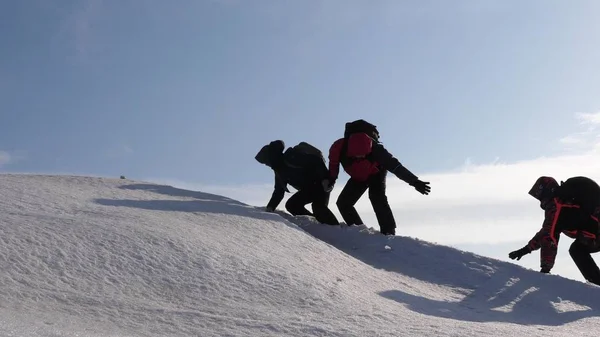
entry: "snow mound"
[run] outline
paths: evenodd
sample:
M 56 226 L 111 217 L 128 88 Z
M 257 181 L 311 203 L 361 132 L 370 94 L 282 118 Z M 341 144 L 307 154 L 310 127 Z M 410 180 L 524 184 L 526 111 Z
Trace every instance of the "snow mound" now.
M 584 336 L 600 329 L 600 293 L 598 288 L 552 275 L 545 275 L 511 264 L 407 237 L 386 237 L 364 227 L 331 227 L 317 223 L 311 218 L 269 213 L 223 196 L 128 180 L 66 176 L 18 175 L 0 175 L 0 296 L 0 336 L 375 336 L 476 336 L 487 335 Z

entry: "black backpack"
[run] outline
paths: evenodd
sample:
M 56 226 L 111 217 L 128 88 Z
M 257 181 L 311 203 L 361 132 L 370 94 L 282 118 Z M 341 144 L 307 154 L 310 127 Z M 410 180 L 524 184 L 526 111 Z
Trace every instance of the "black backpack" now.
M 587 177 L 579 176 L 569 178 L 565 181 L 561 181 L 561 183 L 555 194 L 561 201 L 573 203 L 580 206 L 582 211 L 588 214 L 592 214 L 596 208 L 600 206 L 600 186 L 593 180 Z
M 293 147 L 287 149 L 284 154 L 284 161 L 289 167 L 300 169 L 304 168 L 313 167 L 321 163 L 326 164 L 326 162 L 323 153 L 319 149 L 308 143 L 304 142 L 300 142 L 299 144 Z
M 379 133 L 376 126 L 364 120 L 361 119 L 350 122 L 347 122 L 345 125 L 344 138 L 347 139 L 351 134 L 360 133 L 365 133 L 375 140 L 377 143 L 379 140 Z

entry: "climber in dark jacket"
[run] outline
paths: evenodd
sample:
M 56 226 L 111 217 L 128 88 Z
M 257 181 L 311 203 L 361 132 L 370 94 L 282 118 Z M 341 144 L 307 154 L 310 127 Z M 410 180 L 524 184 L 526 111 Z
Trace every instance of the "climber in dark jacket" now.
M 573 177 L 563 182 L 559 185 L 555 178 L 543 176 L 538 178 L 528 193 L 540 202 L 540 207 L 544 210 L 545 215 L 542 227 L 524 247 L 509 253 L 509 258 L 519 260 L 523 256 L 541 248 L 540 255 L 540 272 L 549 273 L 554 265 L 561 233 L 576 240 L 570 246 L 569 253 L 579 270 L 587 281 L 600 285 L 600 270 L 590 254 L 600 252 L 600 226 L 598 220 L 600 213 L 600 186 L 590 178 L 584 177 Z
M 330 148 L 329 155 L 329 180 L 333 186 L 339 175 L 339 165 L 341 164 L 344 170 L 350 177 L 337 200 L 337 206 L 347 225 L 362 225 L 363 221 L 356 210 L 355 205 L 367 189 L 369 190 L 369 198 L 377 218 L 381 233 L 387 235 L 395 235 L 396 223 L 386 195 L 386 176 L 388 171 L 415 188 L 419 192 L 426 195 L 430 192 L 429 182 L 423 182 L 405 167 L 391 154 L 385 148 L 379 141 L 379 133 L 376 126 L 363 120 L 357 120 L 346 124 L 344 137 L 335 141 Z
M 287 211 L 294 216 L 301 215 L 305 215 L 314 216 L 316 220 L 322 223 L 330 225 L 339 225 L 339 222 L 328 206 L 331 190 L 328 181 L 328 171 L 327 167 L 323 161 L 316 157 L 309 156 L 305 157 L 307 161 L 302 163 L 300 167 L 293 166 L 286 162 L 284 154 L 285 145 L 282 140 L 276 140 L 265 146 L 259 151 L 255 157 L 257 161 L 271 168 L 274 172 L 275 180 L 273 193 L 266 207 L 266 211 L 273 212 L 284 198 L 286 192 L 290 192 L 287 186 L 288 184 L 298 191 L 288 199 L 285 205 Z M 311 202 L 313 212 L 308 211 L 305 206 Z M 286 153 L 293 150 L 291 147 Z

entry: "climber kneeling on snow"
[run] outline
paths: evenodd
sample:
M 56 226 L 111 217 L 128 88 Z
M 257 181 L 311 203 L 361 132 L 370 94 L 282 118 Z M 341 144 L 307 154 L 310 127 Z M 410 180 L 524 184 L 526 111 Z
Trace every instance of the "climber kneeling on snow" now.
M 523 256 L 541 248 L 540 254 L 541 272 L 548 273 L 553 268 L 558 248 L 559 238 L 561 233 L 576 240 L 571 244 L 569 251 L 570 255 L 585 279 L 594 284 L 600 285 L 600 270 L 592 258 L 591 253 L 600 252 L 600 226 L 598 220 L 600 213 L 600 186 L 590 178 L 584 177 L 573 177 L 563 182 L 559 185 L 555 178 L 543 176 L 538 178 L 528 193 L 540 202 L 540 207 L 545 211 L 545 217 L 540 231 L 522 248 L 510 253 L 509 258 L 519 260 Z
M 342 191 L 337 201 L 338 208 L 347 225 L 362 225 L 363 221 L 357 212 L 354 206 L 368 188 L 369 190 L 369 197 L 380 227 L 380 233 L 387 235 L 394 235 L 396 226 L 395 220 L 386 195 L 386 176 L 388 171 L 412 186 L 419 192 L 426 195 L 430 192 L 429 182 L 423 182 L 400 163 L 393 155 L 389 153 L 379 141 L 379 133 L 376 126 L 363 120 L 357 120 L 346 123 L 344 137 L 337 140 L 332 144 L 329 153 L 329 173 L 332 187 L 338 177 L 340 163 L 350 178 Z
M 283 140 L 275 140 L 261 149 L 255 157 L 257 161 L 271 168 L 275 174 L 275 180 L 274 191 L 271 198 L 266 207 L 267 211 L 273 212 L 284 198 L 285 192 L 290 192 L 287 188 L 288 184 L 299 191 L 289 198 L 285 205 L 288 212 L 295 216 L 300 215 L 307 215 L 314 216 L 319 222 L 331 225 L 339 225 L 339 222 L 328 206 L 331 189 L 328 180 L 328 170 L 322 153 L 310 144 L 302 142 L 296 146 L 289 148 L 284 152 L 285 146 Z M 307 210 L 305 205 L 312 203 L 313 214 Z

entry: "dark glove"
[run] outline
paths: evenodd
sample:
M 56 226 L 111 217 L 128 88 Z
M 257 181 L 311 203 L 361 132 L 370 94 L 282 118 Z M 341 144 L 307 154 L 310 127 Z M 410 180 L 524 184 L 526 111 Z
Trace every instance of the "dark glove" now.
M 509 258 L 515 260 L 513 259 L 519 260 L 525 255 L 531 253 L 531 249 L 527 246 L 526 246 L 522 248 L 511 252 L 509 254 Z
M 540 271 L 542 273 L 549 274 L 550 272 L 550 268 L 546 267 L 542 267 Z
M 270 207 L 265 207 L 265 211 L 271 213 L 273 213 L 275 211 L 274 208 Z
M 419 193 L 426 195 L 430 194 L 431 188 L 429 185 L 431 183 L 427 182 L 424 182 L 420 180 L 417 180 L 409 185 L 413 186 Z

